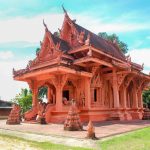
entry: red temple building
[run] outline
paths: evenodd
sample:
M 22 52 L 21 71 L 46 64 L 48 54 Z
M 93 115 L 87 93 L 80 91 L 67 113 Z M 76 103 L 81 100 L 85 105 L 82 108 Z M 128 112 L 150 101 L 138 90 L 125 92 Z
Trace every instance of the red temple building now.
M 45 30 L 45 34 L 39 52 L 37 52 L 35 60 L 30 60 L 26 68 L 17 71 L 13 70 L 14 80 L 27 82 L 33 94 L 32 109 L 25 113 L 25 120 L 34 120 L 39 111 L 40 108 L 38 100 L 39 87 L 46 86 L 48 89 L 48 102 L 44 111 L 43 112 L 47 122 L 64 122 L 70 107 L 68 103 L 70 100 L 74 99 L 82 122 L 91 120 L 93 121 L 110 120 L 114 119 L 123 120 L 141 119 L 143 114 L 142 90 L 150 83 L 150 76 L 143 73 L 142 74 L 143 66 L 132 62 L 130 56 L 125 56 L 119 48 L 116 42 L 112 42 L 104 39 L 77 24 L 75 20 L 72 20 L 64 9 L 65 14 L 63 23 L 59 35 L 51 33 L 44 22 Z

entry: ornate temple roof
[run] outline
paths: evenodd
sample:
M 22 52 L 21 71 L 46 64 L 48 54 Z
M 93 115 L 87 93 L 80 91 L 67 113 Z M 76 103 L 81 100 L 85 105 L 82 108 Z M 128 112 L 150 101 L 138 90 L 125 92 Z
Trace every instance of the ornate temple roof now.
M 17 71 L 13 70 L 14 77 L 21 76 L 24 74 L 31 72 L 40 70 L 42 68 L 47 68 L 54 67 L 62 65 L 62 66 L 66 66 L 68 68 L 72 68 L 75 70 L 79 70 L 84 71 L 86 70 L 85 65 L 86 67 L 89 62 L 92 66 L 95 63 L 97 63 L 104 66 L 111 67 L 117 67 L 118 69 L 129 70 L 137 70 L 135 71 L 140 72 L 143 70 L 143 66 L 132 62 L 130 56 L 125 56 L 123 52 L 120 49 L 115 41 L 114 42 L 104 39 L 101 37 L 79 25 L 73 20 L 71 20 L 66 11 L 65 9 L 64 11 L 65 15 L 64 20 L 62 27 L 60 31 L 60 36 L 54 33 L 53 35 L 48 29 L 43 19 L 43 24 L 45 27 L 45 35 L 43 41 L 42 43 L 41 41 L 41 47 L 34 60 L 30 60 L 26 68 Z M 87 70 L 86 73 L 90 73 Z
M 62 39 L 61 39 L 54 34 L 51 34 L 51 36 L 56 46 L 57 43 L 60 43 L 60 50 L 65 51 L 67 51 L 71 49 L 71 48 L 67 42 Z
M 125 56 L 121 51 L 117 45 L 118 44 L 115 44 L 110 41 L 104 39 L 88 30 L 77 24 L 73 22 L 76 28 L 79 33 L 83 32 L 85 33 L 84 40 L 87 39 L 87 36 L 90 35 L 90 42 L 91 46 L 93 46 L 101 51 L 103 51 L 103 52 L 111 55 L 122 60 L 125 60 Z

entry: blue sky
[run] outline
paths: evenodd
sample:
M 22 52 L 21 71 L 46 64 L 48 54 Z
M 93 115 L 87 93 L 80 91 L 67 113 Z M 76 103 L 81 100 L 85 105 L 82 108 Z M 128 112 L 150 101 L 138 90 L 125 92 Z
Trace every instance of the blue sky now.
M 73 1 L 69 0 L 28 0 L 24 1 L 18 0 L 0 0 L 0 71 L 4 73 L 2 73 L 2 77 L 6 78 L 7 82 L 11 84 L 15 89 L 9 88 L 12 93 L 6 99 L 12 98 L 16 93 L 20 87 L 23 87 L 27 85 L 21 83 L 17 83 L 13 81 L 11 71 L 12 67 L 19 68 L 24 67 L 29 59 L 33 59 L 35 56 L 35 51 L 38 46 L 39 48 L 39 42 L 43 39 L 44 33 L 44 28 L 42 24 L 43 18 L 47 24 L 49 29 L 53 32 L 60 28 L 62 24 L 63 18 L 63 12 L 61 7 L 62 3 L 68 12 L 72 19 L 77 19 L 77 23 L 96 33 L 100 32 L 115 33 L 119 36 L 121 40 L 127 43 L 132 60 L 136 62 L 142 64 L 144 61 L 145 67 L 145 71 L 149 73 L 150 67 L 150 63 L 149 59 L 150 53 L 150 14 L 149 16 L 150 8 L 150 0 L 114 0 L 77 0 Z M 0 93 L 0 96 L 5 100 L 6 91 L 6 87 L 2 89 L 4 94 Z

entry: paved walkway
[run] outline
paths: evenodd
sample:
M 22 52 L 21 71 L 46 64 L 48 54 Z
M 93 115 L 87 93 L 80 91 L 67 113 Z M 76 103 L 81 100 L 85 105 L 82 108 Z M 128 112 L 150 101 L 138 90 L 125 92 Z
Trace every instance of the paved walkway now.
M 28 139 L 36 140 L 41 141 L 45 141 L 47 140 L 52 142 L 55 143 L 63 144 L 71 146 L 92 147 L 95 145 L 95 141 L 85 139 L 87 132 L 88 131 L 64 131 L 63 128 L 63 124 L 49 124 L 45 125 L 35 124 L 22 123 L 19 125 L 6 125 L 6 120 L 0 120 L 0 134 L 9 134 L 14 135 Z M 113 121 L 108 121 L 96 123 L 94 123 L 96 135 L 98 138 L 103 139 L 107 137 L 110 137 L 114 135 L 119 135 L 119 134 L 131 131 L 150 126 L 150 120 L 145 121 L 141 120 L 137 120 L 139 121 Z M 86 130 L 86 125 L 84 125 L 84 129 Z

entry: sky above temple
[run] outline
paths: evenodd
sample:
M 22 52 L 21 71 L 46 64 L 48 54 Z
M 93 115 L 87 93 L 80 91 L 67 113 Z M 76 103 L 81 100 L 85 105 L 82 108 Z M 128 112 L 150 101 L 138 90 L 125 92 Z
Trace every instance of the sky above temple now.
M 18 0 L 0 0 L 0 98 L 5 100 L 9 100 L 15 97 L 16 93 L 18 93 L 21 88 L 27 87 L 27 84 L 15 81 L 13 81 L 12 76 L 12 69 L 13 67 L 17 69 L 25 67 L 28 61 L 29 60 L 35 58 L 35 52 L 37 47 L 39 47 L 40 40 L 42 40 L 44 35 L 44 29 L 42 21 L 44 19 L 48 27 L 51 32 L 57 31 L 61 27 L 63 20 L 64 15 L 61 6 L 63 4 L 71 18 L 77 20 L 77 24 L 81 25 L 95 33 L 102 32 L 106 32 L 109 34 L 116 33 L 123 42 L 127 43 L 132 60 L 140 64 L 144 63 L 145 68 L 144 71 L 148 73 L 150 69 L 150 18 L 150 0 L 124 0 L 126 1 L 120 0 L 73 0 L 75 1 L 67 0 L 28 0 L 24 1 Z

